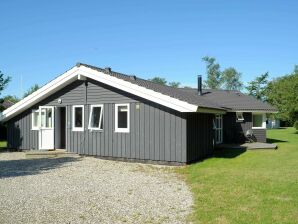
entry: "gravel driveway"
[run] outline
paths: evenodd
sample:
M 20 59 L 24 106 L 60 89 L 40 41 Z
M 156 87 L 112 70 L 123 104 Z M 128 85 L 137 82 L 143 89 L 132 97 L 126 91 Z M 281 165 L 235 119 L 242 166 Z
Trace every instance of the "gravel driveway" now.
M 69 156 L 58 158 L 25 159 L 25 153 L 19 152 L 12 153 L 0 153 L 0 223 L 185 223 L 187 215 L 191 212 L 192 203 L 192 196 L 187 186 L 173 171 L 171 167 L 111 161 L 90 157 Z

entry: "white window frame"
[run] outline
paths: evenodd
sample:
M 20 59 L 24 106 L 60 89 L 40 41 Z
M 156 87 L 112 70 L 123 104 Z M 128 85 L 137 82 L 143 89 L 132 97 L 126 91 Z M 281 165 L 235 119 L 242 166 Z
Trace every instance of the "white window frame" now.
M 84 105 L 73 105 L 72 108 L 72 131 L 84 131 Z M 82 108 L 82 127 L 75 127 L 75 108 Z
M 91 105 L 90 110 L 89 118 L 88 129 L 91 130 L 97 130 L 102 131 L 103 129 L 104 128 L 100 128 L 102 124 L 103 120 L 103 104 L 99 104 L 95 105 Z M 96 107 L 100 107 L 101 109 L 100 117 L 99 126 L 98 128 L 91 127 L 91 121 L 93 109 Z
M 236 112 L 236 121 L 244 121 L 244 119 L 243 112 Z
M 115 132 L 124 133 L 129 133 L 130 129 L 130 105 L 128 104 L 115 104 Z M 127 106 L 127 128 L 120 128 L 116 127 L 118 126 L 118 107 L 120 107 L 121 106 Z
M 223 116 L 219 114 L 218 114 L 216 115 L 215 116 L 215 117 L 213 121 L 215 123 L 213 123 L 215 131 L 215 143 L 217 144 L 221 144 L 223 141 Z
M 33 111 L 32 109 L 31 121 L 32 119 L 31 126 L 31 130 L 39 130 L 40 128 L 40 116 L 39 109 L 34 109 Z M 38 121 L 36 122 L 38 122 L 37 126 L 34 126 L 34 114 L 37 113 L 38 113 Z
M 266 129 L 266 114 L 264 113 L 252 113 L 252 129 Z M 254 127 L 253 124 L 253 116 L 256 115 L 262 115 L 262 126 L 260 127 Z

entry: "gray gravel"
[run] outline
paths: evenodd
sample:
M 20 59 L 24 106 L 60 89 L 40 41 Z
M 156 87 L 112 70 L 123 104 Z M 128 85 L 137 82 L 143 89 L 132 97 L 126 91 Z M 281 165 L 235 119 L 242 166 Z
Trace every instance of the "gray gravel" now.
M 187 215 L 191 212 L 192 204 L 192 195 L 186 185 L 174 172 L 172 167 L 110 161 L 89 157 L 69 156 L 61 158 L 50 158 L 26 159 L 24 153 L 16 152 L 14 153 L 0 153 L 0 223 L 185 223 Z

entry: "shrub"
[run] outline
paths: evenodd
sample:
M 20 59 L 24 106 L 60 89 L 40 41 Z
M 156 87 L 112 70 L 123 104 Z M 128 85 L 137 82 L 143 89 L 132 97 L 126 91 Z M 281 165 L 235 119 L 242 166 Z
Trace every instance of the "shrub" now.
M 295 120 L 294 126 L 296 129 L 297 131 L 298 129 L 298 119 L 296 122 Z

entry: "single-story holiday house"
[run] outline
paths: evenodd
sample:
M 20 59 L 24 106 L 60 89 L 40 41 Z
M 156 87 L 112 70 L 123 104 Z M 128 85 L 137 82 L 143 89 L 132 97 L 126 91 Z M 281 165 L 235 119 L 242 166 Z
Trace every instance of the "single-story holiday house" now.
M 198 77 L 198 89 L 182 88 L 176 88 L 162 85 L 130 75 L 126 75 L 112 71 L 110 67 L 103 69 L 85 64 L 79 63 L 77 65 L 56 78 L 19 102 L 2 112 L 0 120 L 7 125 L 8 137 L 8 148 L 37 150 L 52 149 L 65 149 L 70 152 L 116 159 L 181 163 L 187 163 L 204 158 L 212 153 L 216 144 L 245 141 L 245 134 L 247 130 L 252 130 L 255 141 L 266 142 L 266 114 L 276 112 L 275 108 L 266 103 L 257 100 L 238 91 L 218 90 L 202 90 L 202 78 Z

